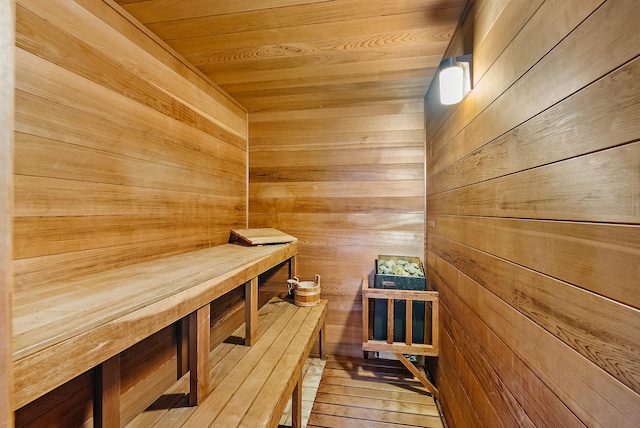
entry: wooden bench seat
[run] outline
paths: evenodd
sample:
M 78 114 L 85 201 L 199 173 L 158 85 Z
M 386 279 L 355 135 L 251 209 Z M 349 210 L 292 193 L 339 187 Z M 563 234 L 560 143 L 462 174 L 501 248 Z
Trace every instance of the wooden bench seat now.
M 316 340 L 320 337 L 320 354 L 323 352 L 323 329 L 327 311 L 327 301 L 322 299 L 318 305 L 311 307 L 298 307 L 288 300 L 273 298 L 259 312 L 259 333 L 257 341 L 250 347 L 239 344 L 243 340 L 230 340 L 217 346 L 210 354 L 210 395 L 197 407 L 188 406 L 189 379 L 186 375 L 152 405 L 129 424 L 127 428 L 144 427 L 250 427 L 277 427 L 289 398 L 293 398 L 293 416 L 294 426 L 301 426 L 301 392 L 303 366 Z M 243 335 L 240 328 L 235 334 Z
M 103 363 L 136 343 L 187 316 L 200 313 L 208 320 L 208 303 L 243 284 L 249 284 L 251 305 L 257 313 L 257 275 L 297 255 L 297 242 L 250 247 L 237 244 L 226 244 L 127 266 L 70 280 L 63 283 L 24 291 L 16 290 L 13 308 L 13 342 L 14 408 L 19 408 L 86 371 Z M 248 328 L 256 324 L 247 314 Z

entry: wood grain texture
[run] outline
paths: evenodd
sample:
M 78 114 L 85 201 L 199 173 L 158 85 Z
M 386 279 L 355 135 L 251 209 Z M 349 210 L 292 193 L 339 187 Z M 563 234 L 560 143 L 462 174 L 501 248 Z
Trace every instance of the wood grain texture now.
M 151 38 L 106 3 L 53 1 L 46 4 L 25 0 L 18 3 L 16 21 L 16 100 L 15 223 L 18 229 L 12 246 L 16 249 L 16 283 L 19 288 L 32 287 L 39 283 L 91 273 L 138 261 L 227 242 L 230 228 L 246 225 L 246 115 L 219 90 L 183 64 Z M 71 268 L 66 274 L 52 269 L 52 263 Z M 44 231 L 38 243 L 33 238 L 36 230 Z M 158 243 L 168 238 L 167 245 Z
M 277 111 L 337 106 L 386 100 L 422 99 L 448 44 L 465 2 L 460 0 L 445 3 L 433 0 L 387 2 L 355 0 L 323 1 L 271 0 L 257 4 L 246 2 L 181 2 L 159 0 L 143 2 L 117 1 L 120 5 L 213 81 L 217 83 L 250 111 Z
M 330 357 L 326 365 L 315 400 L 310 418 L 307 426 L 312 427 L 328 426 L 337 427 L 384 427 L 397 426 L 420 427 L 443 427 L 432 396 L 426 393 L 426 389 L 397 361 L 389 360 L 368 360 L 339 357 Z
M 226 243 L 231 228 L 246 225 L 246 113 L 242 107 L 138 24 L 128 20 L 113 2 L 55 0 L 48 2 L 25 0 L 17 2 L 16 27 L 16 93 L 15 205 L 13 250 L 18 318 L 23 294 L 33 293 L 34 299 L 48 299 L 46 292 L 62 282 L 116 268 Z M 20 410 L 20 424 L 80 426 L 92 417 L 92 401 L 81 371 L 101 361 L 105 335 L 122 335 L 122 327 L 110 326 L 87 348 L 71 343 L 66 348 L 71 354 L 82 353 L 87 358 L 75 365 L 68 359 L 45 358 L 33 364 L 45 371 L 49 364 L 59 365 L 59 379 L 37 390 L 40 395 L 61 382 L 70 381 Z M 120 420 L 125 424 L 176 377 L 175 337 L 159 334 L 151 336 L 146 348 L 132 347 L 121 380 L 125 386 Z M 25 397 L 40 380 L 28 379 L 14 405 L 21 406 L 31 399 Z M 37 374 L 23 358 L 17 371 L 28 376 Z M 163 326 L 146 321 L 149 334 Z M 236 319 L 230 318 L 233 330 Z
M 189 405 L 196 406 L 203 402 L 209 391 L 209 363 L 208 352 L 210 348 L 210 305 L 209 303 L 189 314 L 189 368 L 190 384 Z
M 157 262 L 153 261 L 131 266 L 105 274 L 85 278 L 84 286 L 81 281 L 58 285 L 31 295 L 23 293 L 15 297 L 14 369 L 19 390 L 15 397 L 18 407 L 23 405 L 145 338 L 182 318 L 292 256 L 296 251 L 295 243 L 269 247 L 238 247 L 235 252 L 233 243 L 180 255 Z M 48 370 L 49 364 L 58 364 L 54 373 Z M 135 333 L 130 335 L 119 334 L 123 329 Z M 218 264 L 210 265 L 212 258 Z
M 367 104 L 361 106 L 279 112 L 251 113 L 250 118 L 250 187 L 250 227 L 275 227 L 298 238 L 300 251 L 297 260 L 297 275 L 304 280 L 319 273 L 323 279 L 321 296 L 329 300 L 326 336 L 328 353 L 362 357 L 361 300 L 359 294 L 362 278 L 372 273 L 378 254 L 421 255 L 424 230 L 424 157 L 422 105 L 410 102 Z M 275 279 L 266 283 L 266 287 L 278 288 Z
M 0 427 L 9 428 L 14 425 L 13 404 L 13 382 L 11 362 L 12 348 L 11 344 L 12 326 L 12 304 L 13 286 L 12 249 L 13 229 L 12 225 L 13 209 L 13 178 L 14 122 L 15 110 L 14 106 L 15 66 L 14 52 L 15 26 L 14 22 L 15 10 L 15 0 L 1 0 L 0 5 L 0 186 L 0 323 L 3 327 L 0 336 Z
M 174 400 L 173 405 L 161 412 L 154 412 L 154 406 L 134 420 L 128 427 L 147 426 L 153 423 L 155 427 L 199 426 L 252 427 L 261 426 L 276 427 L 285 407 L 302 375 L 302 369 L 323 324 L 327 311 L 327 302 L 323 300 L 317 306 L 304 308 L 278 298 L 272 300 L 260 310 L 259 334 L 256 341 L 250 348 L 241 344 L 223 343 L 211 352 L 211 389 L 209 397 L 198 407 L 182 407 L 179 400 Z M 186 375 L 167 391 L 168 395 L 183 393 L 188 383 Z M 245 329 L 238 329 L 235 333 L 241 340 Z
M 177 55 L 158 38 L 124 12 L 111 0 L 97 2 L 92 0 L 79 0 L 75 2 L 69 2 L 65 0 L 53 0 L 45 4 L 31 0 L 22 0 L 20 4 L 40 16 L 46 16 L 48 21 L 61 28 L 77 39 L 81 40 L 103 52 L 112 58 L 118 59 L 160 88 L 174 88 L 171 95 L 197 108 L 219 124 L 241 135 L 246 134 L 246 123 L 245 110 L 234 100 L 192 66 Z M 61 13 L 51 13 L 51 6 Z M 92 32 L 85 31 L 88 25 Z M 148 67 L 149 63 L 155 66 Z
M 499 13 L 480 5 L 469 14 L 482 41 L 474 40 L 475 88 L 458 106 L 444 109 L 428 96 L 426 104 L 427 124 L 427 247 L 425 255 L 429 285 L 440 292 L 442 315 L 442 346 L 436 377 L 445 416 L 455 426 L 633 426 L 640 401 L 637 352 L 639 332 L 638 301 L 640 207 L 638 149 L 638 59 L 640 38 L 630 21 L 640 13 L 637 2 L 593 1 L 581 2 L 506 2 Z M 463 49 L 461 40 L 449 49 Z
M 121 390 L 120 353 L 101 363 L 96 369 L 96 391 L 94 401 L 94 426 L 101 428 L 120 426 L 120 398 Z

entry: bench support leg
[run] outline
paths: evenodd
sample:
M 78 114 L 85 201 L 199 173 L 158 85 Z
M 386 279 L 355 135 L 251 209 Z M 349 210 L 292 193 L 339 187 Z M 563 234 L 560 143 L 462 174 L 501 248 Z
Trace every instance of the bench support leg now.
M 209 392 L 209 364 L 210 342 L 210 305 L 208 304 L 189 315 L 189 351 L 190 373 L 190 389 L 189 402 L 191 406 L 200 405 Z
M 98 428 L 107 427 L 120 427 L 120 354 L 118 354 L 96 367 L 96 378 L 95 383 L 96 387 L 94 399 L 94 427 Z
M 258 278 L 256 277 L 245 284 L 245 326 L 246 330 L 245 335 L 245 345 L 250 346 L 255 343 L 257 337 L 258 303 Z
M 291 279 L 295 277 L 297 273 L 296 272 L 297 266 L 296 261 L 297 263 L 297 256 L 293 255 L 289 260 L 288 265 L 288 271 L 289 279 Z
M 319 351 L 321 360 L 326 360 L 327 357 L 326 352 L 326 322 L 323 322 L 323 323 L 319 332 Z
M 189 370 L 189 317 L 187 316 L 180 321 L 177 325 L 177 375 L 176 380 L 177 380 L 184 376 Z
M 302 428 L 302 376 L 300 376 L 294 388 L 292 396 L 292 428 Z

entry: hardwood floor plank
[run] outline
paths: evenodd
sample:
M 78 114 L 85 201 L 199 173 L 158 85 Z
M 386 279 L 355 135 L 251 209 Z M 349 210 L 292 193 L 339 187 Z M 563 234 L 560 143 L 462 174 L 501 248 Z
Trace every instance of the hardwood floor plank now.
M 391 401 L 398 401 L 406 403 L 415 403 L 433 406 L 433 401 L 430 396 L 408 392 L 388 390 L 383 390 L 376 388 L 372 388 L 367 385 L 361 387 L 348 385 L 336 385 L 330 384 L 330 379 L 317 390 L 320 393 L 332 394 L 338 396 L 351 396 L 373 398 L 378 398 Z M 345 383 L 352 383 L 347 380 Z
M 399 412 L 400 411 L 363 407 L 365 408 L 356 407 L 351 404 L 347 405 L 336 403 L 327 404 L 318 402 L 318 396 L 314 405 L 313 413 L 320 417 L 320 415 L 344 418 L 353 419 L 369 423 L 388 423 L 422 427 L 431 427 L 442 426 L 438 415 L 414 414 Z
M 325 367 L 307 427 L 368 427 L 379 428 L 396 426 L 437 427 L 443 426 L 438 409 L 434 400 L 404 366 L 398 361 L 392 360 L 331 357 Z

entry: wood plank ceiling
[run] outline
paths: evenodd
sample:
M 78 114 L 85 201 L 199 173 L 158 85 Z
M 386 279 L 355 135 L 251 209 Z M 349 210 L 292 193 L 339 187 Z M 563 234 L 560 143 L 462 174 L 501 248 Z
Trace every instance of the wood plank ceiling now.
M 423 98 L 463 11 L 466 0 L 116 0 L 126 10 L 250 111 L 285 110 Z

